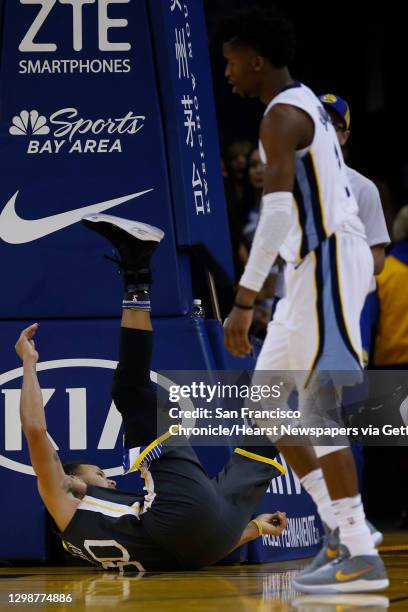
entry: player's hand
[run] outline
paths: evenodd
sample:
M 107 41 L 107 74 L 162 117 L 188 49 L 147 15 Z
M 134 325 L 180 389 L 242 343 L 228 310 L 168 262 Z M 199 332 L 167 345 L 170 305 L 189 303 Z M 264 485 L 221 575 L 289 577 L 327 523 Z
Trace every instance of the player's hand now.
M 260 522 L 264 534 L 275 536 L 280 536 L 286 528 L 288 524 L 288 520 L 286 514 L 279 511 L 271 514 L 262 514 L 256 517 L 256 520 Z
M 253 310 L 245 310 L 234 307 L 225 321 L 224 326 L 224 342 L 228 351 L 235 356 L 243 358 L 253 349 L 248 338 L 248 333 L 252 322 L 253 314 Z
M 18 340 L 15 346 L 16 351 L 21 360 L 25 363 L 31 363 L 36 364 L 39 358 L 39 355 L 35 347 L 35 344 L 33 338 L 38 328 L 38 323 L 34 323 L 22 331 Z

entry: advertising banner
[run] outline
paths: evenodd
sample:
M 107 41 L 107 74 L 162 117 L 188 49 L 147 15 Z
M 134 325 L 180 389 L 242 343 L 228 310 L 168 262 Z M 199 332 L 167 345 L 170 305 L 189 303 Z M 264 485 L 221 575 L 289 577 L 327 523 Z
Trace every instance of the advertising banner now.
M 272 481 L 266 495 L 258 509 L 257 514 L 278 511 L 286 512 L 288 520 L 288 528 L 278 537 L 264 535 L 248 544 L 248 561 L 254 563 L 286 560 L 312 556 L 316 554 L 320 549 L 323 530 L 321 522 L 316 510 L 316 506 L 311 498 L 301 486 L 300 482 L 296 475 L 287 465 L 283 457 L 278 454 L 277 459 L 287 470 L 285 475 Z
M 0 255 L 3 262 L 1 278 L 3 290 L 0 305 L 0 318 L 99 317 L 116 315 L 121 281 L 100 262 L 103 249 L 109 254 L 110 246 L 78 223 L 83 215 L 97 212 L 126 217 L 159 226 L 167 233 L 154 260 L 156 282 L 153 291 L 153 308 L 156 315 L 175 315 L 187 312 L 191 302 L 186 260 L 176 250 L 161 113 L 156 83 L 145 0 L 57 0 L 28 1 L 22 0 L 5 0 L 0 73 Z M 110 289 L 99 299 L 101 287 Z
M 158 63 L 159 89 L 162 103 L 173 194 L 178 244 L 188 246 L 198 243 L 205 245 L 227 274 L 233 277 L 231 250 L 221 170 L 221 157 L 219 149 L 207 36 L 202 0 L 150 0 L 148 5 L 151 16 L 153 39 Z

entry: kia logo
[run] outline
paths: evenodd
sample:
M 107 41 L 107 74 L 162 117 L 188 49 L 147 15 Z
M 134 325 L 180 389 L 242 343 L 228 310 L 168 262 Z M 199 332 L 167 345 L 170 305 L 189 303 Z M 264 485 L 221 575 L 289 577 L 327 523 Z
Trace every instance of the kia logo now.
M 87 413 L 86 388 L 80 387 L 68 387 L 64 389 L 68 396 L 69 432 L 69 450 L 87 450 Z M 19 413 L 19 407 L 21 392 L 20 388 L 1 389 L 4 399 L 4 425 L 5 451 L 21 451 L 23 437 Z M 112 360 L 89 358 L 75 358 L 71 359 L 59 359 L 37 363 L 37 372 L 67 368 L 95 368 L 113 370 L 117 367 L 117 362 Z M 115 448 L 122 423 L 121 416 L 112 401 L 99 437 L 97 450 L 111 450 Z M 29 475 L 35 475 L 31 465 L 20 462 L 0 454 L 0 466 L 15 471 Z M 23 366 L 0 374 L 0 386 L 23 376 Z M 151 380 L 166 390 L 174 383 L 161 375 L 158 383 L 157 373 L 151 370 Z M 44 409 L 54 393 L 56 388 L 42 388 Z M 104 469 L 107 476 L 116 476 L 124 473 L 122 465 Z M 191 400 L 184 400 L 180 403 L 185 409 L 192 408 Z M 55 449 L 59 451 L 58 446 L 49 432 L 50 439 Z

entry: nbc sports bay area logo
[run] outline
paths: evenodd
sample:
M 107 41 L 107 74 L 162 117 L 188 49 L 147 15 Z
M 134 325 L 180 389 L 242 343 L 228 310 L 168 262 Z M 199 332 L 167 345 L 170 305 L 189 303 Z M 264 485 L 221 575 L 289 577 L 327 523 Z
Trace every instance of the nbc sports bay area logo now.
M 27 154 L 55 154 L 66 153 L 70 154 L 115 153 L 120 153 L 124 150 L 125 138 L 134 136 L 144 127 L 146 116 L 129 111 L 121 117 L 96 118 L 82 117 L 77 108 L 67 107 L 54 112 L 47 117 L 35 109 L 30 111 L 24 110 L 12 117 L 9 132 L 10 136 L 22 138 Z
M 101 466 L 109 477 L 123 474 L 122 461 L 122 419 L 110 396 L 113 372 L 118 362 L 105 359 L 85 358 L 73 358 L 39 362 L 37 368 L 47 422 L 47 428 L 50 440 L 63 462 L 68 462 L 80 458 Z M 7 469 L 29 475 L 34 475 L 20 422 L 19 409 L 23 368 L 21 367 L 0 374 L 0 466 Z M 173 383 L 161 376 L 159 384 L 167 389 Z M 157 373 L 151 371 L 151 381 L 157 383 Z

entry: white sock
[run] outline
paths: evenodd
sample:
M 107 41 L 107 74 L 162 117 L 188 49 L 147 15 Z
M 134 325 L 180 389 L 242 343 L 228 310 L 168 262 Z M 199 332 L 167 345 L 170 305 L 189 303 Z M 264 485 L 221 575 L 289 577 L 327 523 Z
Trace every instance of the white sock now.
M 360 494 L 353 497 L 344 498 L 333 501 L 333 509 L 340 531 L 340 542 L 348 548 L 351 556 L 364 555 L 379 555 L 374 546 L 372 537 L 366 522 L 365 514 Z
M 332 501 L 330 498 L 329 494 L 322 470 L 321 468 L 317 468 L 300 479 L 302 485 L 312 498 L 316 505 L 321 518 L 331 531 L 337 527 L 337 522 L 333 510 Z

